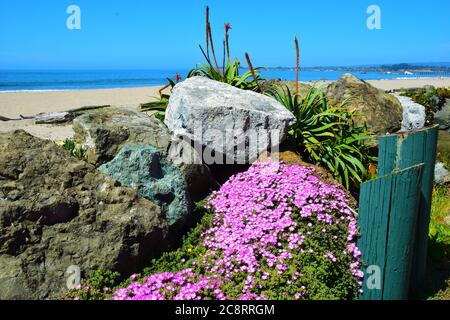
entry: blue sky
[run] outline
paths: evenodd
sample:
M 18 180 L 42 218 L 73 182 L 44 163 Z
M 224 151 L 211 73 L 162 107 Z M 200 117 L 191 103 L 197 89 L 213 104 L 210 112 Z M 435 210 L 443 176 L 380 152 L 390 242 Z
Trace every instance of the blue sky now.
M 211 20 L 217 51 L 221 52 L 224 22 L 230 22 L 232 26 L 230 37 L 232 55 L 244 60 L 244 52 L 248 51 L 255 66 L 292 66 L 296 62 L 293 41 L 294 34 L 300 38 L 301 66 L 349 65 L 406 62 L 437 62 L 450 61 L 450 1 L 446 0 L 345 0 L 341 1 L 333 0 L 312 1 L 218 0 L 201 1 L 187 0 L 156 1 L 152 0 L 0 0 L 0 69 L 153 69 L 188 68 L 203 60 L 197 44 L 204 44 L 204 10 L 206 3 L 210 6 Z M 381 8 L 381 30 L 370 30 L 366 27 L 367 7 L 373 3 Z M 67 7 L 74 4 L 81 8 L 81 30 L 67 30 Z

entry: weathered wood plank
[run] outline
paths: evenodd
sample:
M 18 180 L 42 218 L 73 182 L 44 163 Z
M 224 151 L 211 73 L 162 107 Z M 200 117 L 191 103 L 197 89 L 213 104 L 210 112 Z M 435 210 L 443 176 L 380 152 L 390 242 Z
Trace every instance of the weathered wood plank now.
M 398 152 L 397 145 L 397 141 L 398 137 L 395 135 L 382 136 L 384 137 L 379 138 L 379 143 L 378 166 L 378 176 L 381 177 L 389 174 L 396 168 L 397 150 Z
M 362 253 L 365 266 L 365 277 L 363 283 L 363 293 L 360 299 L 367 300 L 398 299 L 406 299 L 408 295 L 409 283 L 412 259 L 412 247 L 415 235 L 418 210 L 417 206 L 423 163 L 367 182 L 361 185 L 359 208 L 359 220 L 361 236 L 357 243 Z M 369 266 L 376 266 L 381 273 L 379 279 L 380 287 L 375 287 L 370 284 L 370 278 L 374 275 L 366 273 Z
M 421 164 L 393 174 L 392 187 L 388 233 L 386 261 L 384 277 L 383 300 L 394 299 L 408 299 L 414 247 L 418 214 L 418 207 L 422 174 L 425 165 Z
M 51 112 L 49 113 L 40 113 L 36 115 L 35 115 L 34 119 L 36 124 L 56 124 L 63 123 L 71 121 L 75 118 L 75 114 L 74 113 L 64 112 Z
M 0 121 L 6 121 L 4 122 L 9 121 L 13 121 L 22 120 L 19 118 L 10 118 L 3 116 L 0 115 Z
M 82 112 L 111 107 L 108 105 L 103 105 L 101 106 L 86 106 L 65 111 L 61 112 L 52 112 L 40 113 L 34 116 L 35 122 L 37 124 L 56 124 L 68 122 L 84 113 Z
M 381 270 L 384 270 L 386 248 L 387 244 L 388 222 L 390 203 L 390 198 L 385 195 L 391 195 L 392 175 L 372 180 L 361 185 L 359 208 L 359 223 L 361 236 L 358 241 L 358 246 L 362 252 L 362 256 L 365 266 L 365 276 L 363 282 L 363 294 L 360 299 L 367 300 L 382 300 L 382 278 L 380 278 L 381 283 L 381 288 L 368 288 L 368 278 L 367 267 L 371 265 L 380 266 Z
M 66 111 L 69 112 L 81 112 L 91 110 L 93 110 L 107 108 L 111 107 L 111 105 L 101 105 L 99 106 L 86 106 L 70 109 Z
M 110 105 L 103 105 L 99 106 L 85 106 L 77 108 L 66 110 L 68 111 L 54 112 L 45 112 L 39 113 L 33 116 L 26 116 L 20 115 L 20 118 L 11 118 L 5 117 L 0 115 L 0 121 L 17 121 L 27 119 L 35 119 L 35 124 L 55 124 L 67 122 L 72 121 L 76 117 L 84 113 L 82 112 L 111 107 Z
M 379 163 L 378 165 L 379 175 L 387 175 L 395 169 L 403 169 L 420 163 L 424 163 L 424 168 L 422 173 L 421 190 L 419 206 L 419 215 L 417 224 L 416 245 L 414 251 L 414 260 L 411 281 L 412 294 L 419 292 L 422 285 L 426 270 L 428 235 L 434 175 L 434 169 L 436 158 L 436 151 L 438 131 L 438 125 L 418 130 L 381 137 L 379 141 Z

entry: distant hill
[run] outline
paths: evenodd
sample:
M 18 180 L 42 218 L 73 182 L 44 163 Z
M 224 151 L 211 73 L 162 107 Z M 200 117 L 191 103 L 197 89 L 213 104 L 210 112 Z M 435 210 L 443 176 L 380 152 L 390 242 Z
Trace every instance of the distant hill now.
M 398 63 L 400 64 L 398 64 L 382 65 L 378 67 L 372 67 L 372 68 L 385 70 L 388 71 L 408 71 L 406 70 L 413 71 L 427 70 L 440 71 L 438 70 L 446 71 L 450 70 L 450 63 L 448 66 L 440 64 L 432 64 L 434 63 L 426 64 L 427 63 L 421 64 L 420 64 Z
M 432 62 L 428 63 L 414 63 L 415 65 L 428 66 L 437 66 L 446 67 L 450 67 L 450 62 Z
M 446 74 L 450 73 L 450 62 L 432 62 L 428 63 L 408 63 L 386 64 L 371 65 L 357 66 L 329 66 L 307 67 L 302 67 L 301 70 L 308 71 L 330 71 L 353 72 L 369 72 L 392 73 L 404 74 L 405 73 L 441 73 Z M 270 67 L 266 69 L 273 70 L 295 70 L 294 67 Z

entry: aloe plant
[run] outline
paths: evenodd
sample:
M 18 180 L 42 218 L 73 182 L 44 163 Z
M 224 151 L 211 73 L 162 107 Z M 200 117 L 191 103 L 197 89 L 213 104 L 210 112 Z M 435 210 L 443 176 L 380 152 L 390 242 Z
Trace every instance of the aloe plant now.
M 227 83 L 235 87 L 246 90 L 258 91 L 258 81 L 262 79 L 260 72 L 259 73 L 260 68 L 255 68 L 254 71 L 255 76 L 253 76 L 252 71 L 248 71 L 242 74 L 239 73 L 240 67 L 240 63 L 237 58 L 234 62 L 228 61 L 224 69 L 223 74 L 221 73 L 215 68 L 205 64 L 199 64 L 199 67 L 194 69 L 190 70 L 187 77 L 199 76 L 203 76 L 208 78 L 214 80 L 222 82 Z
M 231 26 L 228 22 L 224 25 L 225 31 L 225 39 L 223 42 L 223 51 L 222 68 L 219 67 L 215 53 L 209 17 L 209 8 L 206 6 L 206 51 L 199 45 L 200 49 L 207 63 L 205 64 L 199 64 L 198 67 L 189 71 L 187 78 L 194 76 L 203 76 L 213 80 L 226 83 L 244 90 L 261 91 L 259 86 L 258 81 L 263 80 L 260 71 L 261 68 L 253 68 L 249 55 L 246 52 L 245 54 L 249 69 L 250 70 L 240 75 L 240 68 L 241 64 L 238 59 L 232 60 L 230 56 L 229 35 L 229 30 L 231 30 Z M 211 55 L 209 51 L 211 48 Z
M 328 169 L 338 181 L 350 190 L 358 189 L 360 183 L 369 178 L 371 174 L 367 169 L 371 163 L 376 161 L 375 157 L 371 156 L 370 149 L 364 140 L 371 138 L 372 134 L 367 129 L 365 125 L 357 125 L 354 121 L 357 115 L 351 110 L 346 107 L 346 102 L 335 106 L 327 99 L 321 88 L 313 88 L 304 96 L 292 94 L 288 87 L 281 86 L 274 89 L 268 90 L 266 94 L 273 97 L 281 103 L 296 116 L 297 122 L 289 129 L 288 136 L 291 142 L 296 145 L 305 160 Z
M 258 82 L 263 79 L 260 70 L 263 68 L 253 68 L 250 58 L 247 53 L 245 54 L 249 68 L 249 71 L 240 74 L 241 64 L 237 58 L 233 62 L 230 57 L 229 32 L 232 26 L 228 23 L 224 24 L 225 32 L 225 39 L 223 42 L 223 52 L 222 67 L 219 67 L 213 40 L 209 15 L 209 8 L 207 5 L 206 10 L 206 51 L 199 45 L 200 49 L 207 63 L 202 63 L 189 71 L 186 77 L 200 76 L 226 83 L 241 89 L 262 92 Z M 162 90 L 170 87 L 172 89 L 181 78 L 181 76 L 176 76 L 174 80 L 167 78 L 168 84 L 160 90 L 160 96 L 154 101 L 141 105 L 140 111 L 154 111 L 156 117 L 162 120 L 164 119 L 164 115 L 168 105 L 170 95 L 162 93 Z
M 175 80 L 170 79 L 172 78 L 167 78 L 168 84 L 159 90 L 159 97 L 153 97 L 157 100 L 151 102 L 145 103 L 140 105 L 140 109 L 142 112 L 147 111 L 155 111 L 155 116 L 163 121 L 165 111 L 167 107 L 169 101 L 170 95 L 163 93 L 163 90 L 170 88 L 171 91 L 175 85 L 183 78 L 177 73 L 175 76 Z

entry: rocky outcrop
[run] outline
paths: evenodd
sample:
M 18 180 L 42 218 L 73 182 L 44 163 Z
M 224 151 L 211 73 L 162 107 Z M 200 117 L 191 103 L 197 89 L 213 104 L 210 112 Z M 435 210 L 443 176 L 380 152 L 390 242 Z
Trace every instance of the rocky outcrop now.
M 425 124 L 426 114 L 425 107 L 419 104 L 414 102 L 411 98 L 398 95 L 394 95 L 400 102 L 402 106 L 403 110 L 403 117 L 401 129 L 402 131 L 406 131 L 418 129 L 423 128 Z
M 169 147 L 171 139 L 167 129 L 162 122 L 155 118 L 131 109 L 117 108 L 111 108 L 102 112 L 85 114 L 73 120 L 74 137 L 76 141 L 84 146 L 87 150 L 86 156 L 88 162 L 97 166 L 113 159 L 123 145 L 130 143 L 150 144 L 164 151 Z
M 137 271 L 149 259 L 156 256 L 169 238 L 169 224 L 162 214 L 159 206 L 148 200 L 141 198 L 135 190 L 121 186 L 111 178 L 95 169 L 92 165 L 74 158 L 66 151 L 51 142 L 36 138 L 22 131 L 16 131 L 0 135 L 0 299 L 42 299 L 55 297 L 66 291 L 67 270 L 71 265 L 79 267 L 82 273 L 86 274 L 95 269 L 116 270 L 125 274 Z
M 254 92 L 242 90 L 227 84 L 200 77 L 192 77 L 176 85 L 173 90 L 165 116 L 165 122 L 170 131 L 176 136 L 185 137 L 195 143 L 204 147 L 203 160 L 207 165 L 224 161 L 234 163 L 246 163 L 253 162 L 259 153 L 268 149 L 279 145 L 285 137 L 289 126 L 295 122 L 295 117 L 282 105 L 274 99 Z
M 437 184 L 445 184 L 450 183 L 450 173 L 449 171 L 445 169 L 444 164 L 440 162 L 437 162 L 435 166 L 434 175 L 434 182 Z
M 439 125 L 439 129 L 442 130 L 446 130 L 450 132 L 450 99 L 447 99 L 447 100 L 440 110 L 435 113 L 434 116 L 434 123 Z
M 167 220 L 171 225 L 184 220 L 190 213 L 192 209 L 192 204 L 186 190 L 184 178 L 180 169 L 170 163 L 157 148 L 151 145 L 142 144 L 140 145 L 128 144 L 123 147 L 113 160 L 99 167 L 99 170 L 107 174 L 112 177 L 123 185 L 138 190 L 139 195 L 154 202 L 159 205 L 166 216 Z
M 350 74 L 345 74 L 338 80 L 330 84 L 326 89 L 327 96 L 339 104 L 348 100 L 348 107 L 357 111 L 357 115 L 359 115 L 359 119 L 357 123 L 367 122 L 368 129 L 379 135 L 396 132 L 401 128 L 403 110 L 399 101 L 392 95 L 386 93 L 372 86 L 368 83 Z
M 208 168 L 201 161 L 201 149 L 199 154 L 188 142 L 172 137 L 166 126 L 159 120 L 147 114 L 128 109 L 110 108 L 101 112 L 86 114 L 75 119 L 73 123 L 76 141 L 84 146 L 86 150 L 87 160 L 94 165 L 99 166 L 113 160 L 122 148 L 129 144 L 138 144 L 155 146 L 160 152 L 161 158 L 165 158 L 180 169 L 185 180 L 186 188 L 190 197 L 194 201 L 198 201 L 206 197 L 215 184 Z

